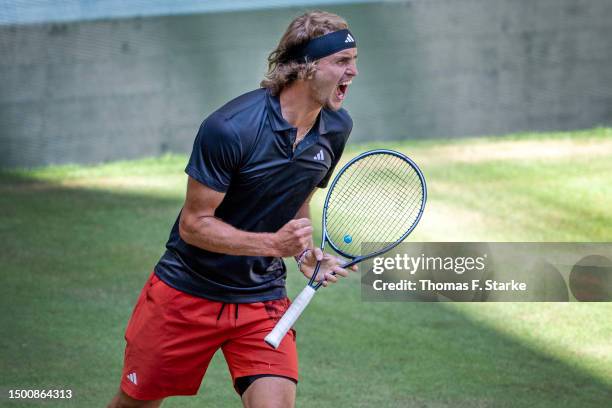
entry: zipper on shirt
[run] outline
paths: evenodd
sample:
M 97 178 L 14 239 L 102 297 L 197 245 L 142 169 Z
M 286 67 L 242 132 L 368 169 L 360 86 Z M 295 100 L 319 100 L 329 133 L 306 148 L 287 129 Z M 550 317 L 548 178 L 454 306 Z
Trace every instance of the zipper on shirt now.
M 287 151 L 289 159 L 293 161 L 294 155 L 294 151 L 293 147 L 296 139 L 297 133 L 297 129 L 293 128 L 289 130 L 289 142 Z
M 310 142 L 310 140 L 313 136 L 311 135 L 312 131 L 312 127 L 304 136 L 295 147 L 295 151 L 293 147 L 295 143 L 297 135 L 297 130 L 298 129 L 294 128 L 289 131 L 289 139 L 290 143 L 287 151 L 290 161 L 292 161 L 303 151 L 315 142 Z M 300 146 L 304 147 L 300 150 Z
M 317 144 L 318 138 L 317 133 L 313 133 L 312 128 L 297 145 L 294 151 L 292 150 L 291 160 L 295 159 L 296 157 L 300 155 L 313 145 Z

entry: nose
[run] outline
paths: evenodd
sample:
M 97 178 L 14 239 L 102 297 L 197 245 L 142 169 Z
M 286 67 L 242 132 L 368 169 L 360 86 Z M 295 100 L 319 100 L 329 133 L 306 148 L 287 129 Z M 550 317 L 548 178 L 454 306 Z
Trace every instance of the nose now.
M 356 77 L 359 73 L 357 67 L 356 61 L 353 61 L 349 66 L 346 73 L 352 77 Z

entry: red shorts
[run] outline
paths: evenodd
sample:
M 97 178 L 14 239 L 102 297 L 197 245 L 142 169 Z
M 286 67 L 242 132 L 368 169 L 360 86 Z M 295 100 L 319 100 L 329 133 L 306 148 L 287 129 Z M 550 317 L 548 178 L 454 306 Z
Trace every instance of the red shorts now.
M 153 273 L 141 292 L 125 333 L 126 345 L 124 365 L 120 389 L 133 398 L 143 400 L 152 400 L 174 395 L 192 395 L 197 393 L 206 370 L 215 352 L 221 347 L 234 382 L 237 378 L 263 374 L 283 376 L 298 381 L 298 362 L 294 330 L 287 335 L 276 350 L 265 343 L 264 338 L 271 330 L 290 303 L 287 299 L 245 304 L 226 304 L 189 295 L 167 285 Z

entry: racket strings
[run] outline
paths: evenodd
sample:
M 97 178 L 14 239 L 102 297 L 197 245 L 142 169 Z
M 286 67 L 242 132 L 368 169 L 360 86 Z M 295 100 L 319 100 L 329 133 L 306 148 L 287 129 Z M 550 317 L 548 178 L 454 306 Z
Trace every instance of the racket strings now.
M 399 229 L 400 235 L 393 239 L 386 235 L 383 235 L 385 231 L 377 233 L 379 226 L 376 222 L 372 222 L 367 229 L 363 231 L 363 235 L 369 237 L 373 237 L 372 242 L 387 241 L 393 242 L 400 238 L 405 230 Z M 414 198 L 409 201 L 404 202 L 404 206 L 398 208 L 394 208 L 396 212 L 406 216 L 407 219 L 414 219 L 418 215 L 418 211 L 420 207 L 421 201 L 416 198 Z M 395 200 L 398 198 L 394 196 L 390 197 L 388 196 L 384 199 Z M 371 208 L 367 208 L 366 210 L 371 210 Z
M 414 193 L 418 187 L 414 182 L 412 185 L 407 187 L 409 191 L 407 197 L 413 197 L 407 199 L 399 196 L 394 192 L 387 189 L 378 193 L 381 194 L 378 201 L 383 201 L 393 206 L 393 214 L 398 216 L 407 215 L 409 220 L 420 207 L 420 200 Z M 379 224 L 374 222 L 381 219 L 380 209 L 377 201 L 372 201 L 363 207 L 363 213 L 368 215 L 365 218 L 371 219 L 372 223 L 366 223 L 367 227 L 363 232 L 363 235 L 374 238 L 373 240 L 387 238 L 382 235 L 390 230 L 381 230 Z M 341 224 L 338 226 L 346 228 L 349 225 Z M 404 182 L 398 178 L 397 182 Z M 385 212 L 390 209 L 385 208 Z
M 325 214 L 327 235 L 330 241 L 341 250 L 347 254 L 355 256 L 360 253 L 362 244 L 366 242 L 394 242 L 402 238 L 405 233 L 410 230 L 418 218 L 422 209 L 424 196 L 424 186 L 419 174 L 408 161 L 389 153 L 377 153 L 360 159 L 347 168 L 337 181 L 331 194 Z
M 360 225 L 355 225 L 355 222 L 347 220 L 338 224 L 335 229 L 330 228 L 330 234 L 335 241 L 339 241 L 340 234 L 345 233 L 343 240 L 347 243 L 353 243 L 353 250 L 357 251 L 360 244 L 366 240 L 375 242 L 384 241 L 382 242 L 394 241 L 400 238 L 407 229 L 407 226 L 403 226 L 399 218 L 412 219 L 418 212 L 417 208 L 411 209 L 410 204 L 418 204 L 417 201 L 406 202 L 406 208 L 402 208 L 398 207 L 393 209 L 386 208 L 384 212 L 380 211 L 382 207 L 375 203 L 362 207 L 362 214 L 356 214 L 355 217 L 360 219 Z M 387 202 L 391 202 L 391 198 L 386 198 Z

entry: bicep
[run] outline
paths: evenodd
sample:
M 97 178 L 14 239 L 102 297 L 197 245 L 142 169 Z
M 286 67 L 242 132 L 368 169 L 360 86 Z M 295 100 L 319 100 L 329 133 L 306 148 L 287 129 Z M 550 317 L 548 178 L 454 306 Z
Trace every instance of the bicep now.
M 309 204 L 313 196 L 316 192 L 316 189 L 313 189 L 307 197 L 303 205 L 304 206 L 310 205 Z
M 316 191 L 316 189 L 314 189 L 308 196 L 305 201 L 299 209 L 294 218 L 298 219 L 301 218 L 309 218 L 309 213 L 310 213 L 309 209 L 310 203 L 312 197 Z
M 199 182 L 190 176 L 188 180 L 187 190 L 185 202 L 181 215 L 181 226 L 186 227 L 203 217 L 210 217 L 214 216 L 215 211 L 225 197 L 225 193 L 218 192 L 207 186 Z

